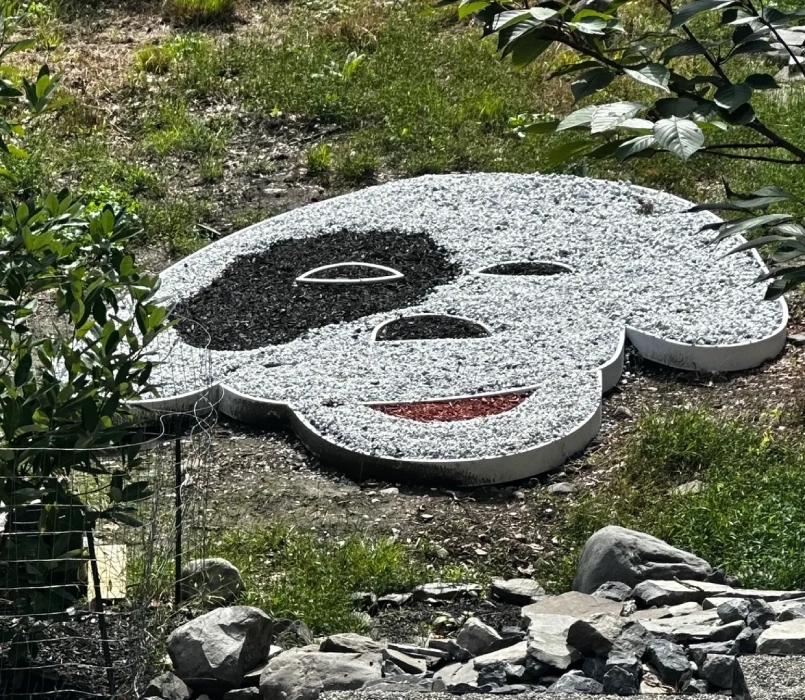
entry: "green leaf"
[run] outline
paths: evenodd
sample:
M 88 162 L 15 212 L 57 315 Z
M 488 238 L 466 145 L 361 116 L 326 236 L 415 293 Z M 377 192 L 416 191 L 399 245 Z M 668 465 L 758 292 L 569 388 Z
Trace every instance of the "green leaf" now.
M 772 46 L 768 41 L 762 40 L 756 40 L 740 44 L 731 51 L 729 55 L 730 58 L 734 56 L 757 53 L 768 53 L 772 50 Z
M 723 118 L 729 123 L 733 125 L 745 125 L 751 123 L 755 118 L 755 114 L 754 109 L 751 104 L 747 103 L 741 105 L 733 112 L 726 110 L 722 111 Z
M 543 22 L 558 15 L 557 10 L 541 7 L 537 7 L 526 10 L 507 10 L 497 15 L 492 24 L 492 31 L 496 32 L 523 21 L 531 19 Z
M 30 353 L 25 353 L 19 360 L 17 367 L 14 374 L 14 385 L 17 387 L 24 385 L 28 380 L 30 376 L 32 364 L 32 357 Z
M 756 73 L 750 75 L 745 79 L 745 83 L 750 86 L 754 90 L 769 90 L 778 89 L 781 87 L 771 75 L 762 73 Z
M 652 135 L 643 135 L 629 140 L 620 145 L 615 152 L 615 156 L 617 160 L 623 162 L 648 149 L 650 149 L 657 145 L 656 138 Z
M 134 270 L 134 261 L 131 255 L 126 255 L 121 262 L 120 267 L 120 274 L 123 276 L 129 276 Z
M 590 124 L 591 128 L 591 134 L 602 133 L 613 129 L 623 122 L 633 117 L 646 106 L 640 102 L 618 102 L 599 106 L 595 111 L 592 116 Z
M 726 222 L 721 226 L 718 240 L 736 235 L 742 235 L 749 232 L 763 227 L 790 221 L 792 220 L 792 216 L 785 214 L 770 214 L 754 217 L 748 217 L 735 221 Z
M 670 79 L 670 71 L 663 65 L 656 63 L 649 63 L 634 69 L 628 68 L 624 69 L 625 73 L 637 81 L 659 88 L 669 93 L 668 83 Z
M 674 44 L 663 51 L 661 55 L 661 59 L 666 60 L 673 58 L 687 56 L 702 55 L 705 53 L 705 49 L 700 42 L 692 40 L 684 41 Z
M 655 103 L 655 107 L 659 114 L 665 118 L 672 117 L 684 118 L 688 117 L 697 110 L 698 104 L 695 100 L 684 97 L 676 98 L 664 98 L 659 100 Z
M 687 22 L 700 13 L 718 9 L 719 10 L 728 8 L 737 4 L 732 0 L 693 0 L 693 1 L 681 7 L 673 14 L 670 26 L 672 29 L 678 27 Z
M 684 160 L 688 160 L 691 156 L 704 146 L 704 134 L 696 124 L 688 120 L 671 117 L 657 122 L 654 126 L 653 134 L 660 146 L 673 153 Z
M 535 122 L 524 127 L 520 130 L 528 134 L 545 134 L 554 133 L 557 129 L 560 122 L 556 121 L 546 121 L 542 122 Z
M 512 61 L 512 65 L 517 68 L 524 68 L 535 60 L 551 46 L 552 42 L 543 40 L 536 40 L 530 37 L 525 37 L 524 40 L 518 41 L 511 53 Z
M 592 118 L 598 108 L 598 105 L 591 105 L 578 110 L 572 113 L 562 120 L 556 128 L 557 132 L 589 125 L 591 124 Z
M 574 157 L 584 154 L 588 150 L 591 145 L 589 141 L 573 141 L 556 146 L 549 152 L 548 161 L 551 166 L 556 166 Z
M 148 497 L 153 493 L 150 487 L 150 483 L 147 481 L 137 481 L 126 485 L 122 491 L 122 502 L 128 502 L 140 500 Z
M 585 73 L 577 80 L 571 83 L 571 90 L 575 100 L 577 102 L 608 86 L 614 80 L 615 74 L 607 68 L 601 67 L 589 71 Z
M 464 19 L 470 15 L 483 9 L 490 4 L 489 0 L 462 0 L 458 9 L 458 15 L 459 19 Z
M 732 113 L 742 105 L 747 103 L 751 99 L 753 91 L 751 87 L 743 82 L 738 84 L 732 84 L 723 86 L 716 91 L 713 98 L 716 104 Z

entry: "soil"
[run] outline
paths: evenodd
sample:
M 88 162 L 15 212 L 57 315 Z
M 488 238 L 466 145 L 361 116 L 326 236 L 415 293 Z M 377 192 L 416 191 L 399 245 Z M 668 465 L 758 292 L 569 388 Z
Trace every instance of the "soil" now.
M 350 322 L 375 313 L 406 307 L 422 301 L 435 286 L 448 283 L 460 273 L 459 267 L 449 259 L 447 251 L 435 244 L 427 234 L 405 234 L 389 231 L 359 233 L 344 231 L 308 238 L 278 241 L 261 254 L 241 257 L 229 265 L 219 278 L 177 307 L 176 314 L 184 319 L 178 326 L 178 331 L 187 343 L 216 350 L 247 350 L 274 344 L 286 343 L 302 336 L 310 330 L 330 324 Z M 294 279 L 313 268 L 341 262 L 364 262 L 385 265 L 401 272 L 405 278 L 394 282 L 341 285 L 296 284 Z
M 474 322 L 460 318 L 442 315 L 421 315 L 396 319 L 386 324 L 377 332 L 377 341 L 407 340 L 450 339 L 475 338 L 488 336 L 489 332 L 481 326 Z
M 372 406 L 377 410 L 390 415 L 422 422 L 440 421 L 445 422 L 464 420 L 485 416 L 489 416 L 505 412 L 517 407 L 527 398 L 529 394 L 505 394 L 496 396 L 464 398 L 452 401 L 419 402 L 379 405 Z
M 497 275 L 526 276 L 549 276 L 559 274 L 564 274 L 572 272 L 567 268 L 557 264 L 534 261 L 524 261 L 522 262 L 513 262 L 497 264 L 483 269 L 483 273 Z

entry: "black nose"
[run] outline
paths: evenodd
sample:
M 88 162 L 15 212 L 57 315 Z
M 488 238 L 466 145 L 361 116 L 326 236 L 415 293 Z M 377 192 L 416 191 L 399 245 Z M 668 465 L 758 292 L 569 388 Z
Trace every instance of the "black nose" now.
M 467 318 L 444 314 L 420 314 L 394 319 L 379 325 L 373 333 L 373 339 L 378 341 L 405 340 L 456 339 L 477 338 L 491 336 L 490 330 L 482 324 Z

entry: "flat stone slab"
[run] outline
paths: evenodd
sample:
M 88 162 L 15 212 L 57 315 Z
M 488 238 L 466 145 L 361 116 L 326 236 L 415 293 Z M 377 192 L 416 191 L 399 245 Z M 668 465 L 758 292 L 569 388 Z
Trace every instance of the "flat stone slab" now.
M 773 624 L 760 635 L 757 644 L 757 653 L 775 655 L 805 655 L 805 617 Z
M 532 620 L 538 615 L 544 614 L 569 616 L 578 619 L 585 619 L 600 613 L 606 613 L 619 616 L 623 608 L 622 603 L 582 593 L 572 591 L 556 596 L 549 596 L 523 608 L 522 613 L 523 617 Z
M 738 700 L 805 700 L 805 656 L 790 656 L 786 657 L 757 655 L 739 657 L 734 677 L 733 696 Z

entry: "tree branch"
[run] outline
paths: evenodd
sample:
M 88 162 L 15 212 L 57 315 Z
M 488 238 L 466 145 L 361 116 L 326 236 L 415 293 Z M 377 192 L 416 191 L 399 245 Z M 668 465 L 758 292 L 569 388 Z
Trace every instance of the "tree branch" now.
M 710 147 L 705 147 L 698 152 L 715 156 L 738 160 L 744 160 L 792 165 L 805 165 L 805 160 L 799 160 L 776 158 L 772 157 L 743 154 L 729 153 L 717 150 L 710 150 Z
M 720 143 L 710 145 L 706 148 L 711 149 L 772 149 L 779 147 L 772 143 Z

